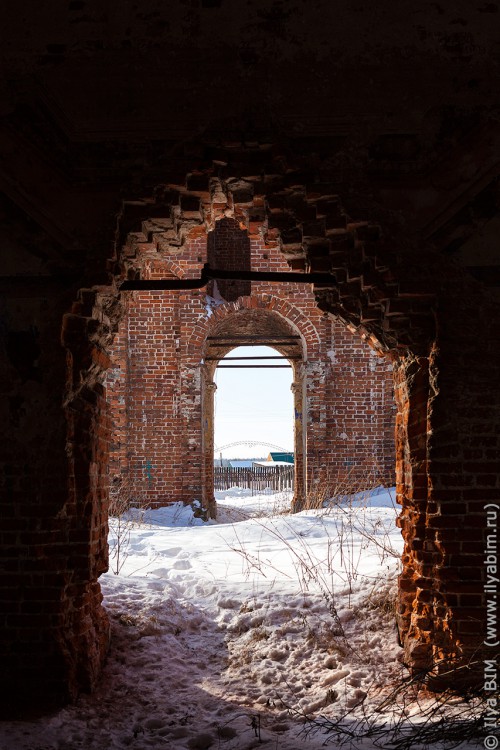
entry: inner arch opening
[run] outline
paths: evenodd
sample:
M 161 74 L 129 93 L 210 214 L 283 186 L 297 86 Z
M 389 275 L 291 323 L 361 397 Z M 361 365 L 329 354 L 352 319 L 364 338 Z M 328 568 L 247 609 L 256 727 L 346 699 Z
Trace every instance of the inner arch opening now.
M 306 344 L 298 328 L 275 311 L 261 308 L 247 308 L 233 313 L 221 320 L 206 339 L 204 366 L 203 412 L 204 416 L 205 501 L 208 508 L 215 514 L 214 477 L 214 448 L 247 440 L 278 444 L 285 443 L 288 451 L 294 453 L 294 502 L 303 497 L 305 474 L 304 470 L 305 434 L 303 427 L 304 379 L 303 363 L 307 359 Z M 268 360 L 229 359 L 236 357 L 255 357 L 259 356 L 278 357 Z M 241 432 L 242 416 L 246 419 L 246 437 Z M 276 403 L 283 403 L 280 415 L 276 411 Z M 215 418 L 221 416 L 221 406 L 225 424 Z M 260 370 L 247 365 L 260 363 Z M 273 387 L 270 372 L 275 374 Z M 284 423 L 288 422 L 288 429 L 284 430 Z M 279 364 L 279 368 L 271 366 Z
M 241 346 L 234 349 L 220 361 L 214 375 L 214 381 L 217 386 L 214 405 L 214 461 L 222 466 L 225 459 L 266 459 L 271 454 L 271 445 L 288 453 L 294 453 L 293 418 L 293 394 L 291 388 L 293 381 L 293 364 L 275 348 L 267 346 Z

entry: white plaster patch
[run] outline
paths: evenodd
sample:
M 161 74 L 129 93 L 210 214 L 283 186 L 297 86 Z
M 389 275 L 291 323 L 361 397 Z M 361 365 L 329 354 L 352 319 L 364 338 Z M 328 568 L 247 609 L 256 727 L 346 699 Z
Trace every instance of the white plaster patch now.
M 225 303 L 225 300 L 222 298 L 218 289 L 217 283 L 214 279 L 213 284 L 213 296 L 206 295 L 205 300 L 205 309 L 207 313 L 207 317 L 211 317 L 213 309 Z

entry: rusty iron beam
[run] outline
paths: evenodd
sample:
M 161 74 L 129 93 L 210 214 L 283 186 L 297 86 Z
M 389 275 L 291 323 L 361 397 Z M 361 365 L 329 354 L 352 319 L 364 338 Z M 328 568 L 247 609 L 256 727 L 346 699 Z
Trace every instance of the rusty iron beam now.
M 206 263 L 202 268 L 200 278 L 190 279 L 145 279 L 125 280 L 120 286 L 120 291 L 168 291 L 198 289 L 204 287 L 210 280 L 228 280 L 283 283 L 305 283 L 336 286 L 336 277 L 329 273 L 270 272 L 235 270 L 213 269 Z

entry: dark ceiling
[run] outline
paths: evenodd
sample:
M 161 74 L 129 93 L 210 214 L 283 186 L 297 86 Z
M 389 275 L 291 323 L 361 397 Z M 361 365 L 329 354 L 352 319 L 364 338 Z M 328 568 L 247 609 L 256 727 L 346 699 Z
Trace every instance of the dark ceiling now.
M 355 192 L 361 210 L 374 211 L 377 206 L 400 220 L 404 233 L 437 247 L 467 267 L 499 266 L 495 236 L 498 208 L 500 19 L 500 4 L 483 0 L 415 3 L 409 0 L 292 2 L 253 0 L 236 4 L 225 0 L 186 0 L 135 2 L 128 0 L 51 0 L 42 3 L 20 0 L 3 14 L 0 35 L 2 74 L 0 81 L 0 189 L 68 253 L 80 252 L 90 259 L 95 248 L 107 242 L 121 200 L 148 197 L 159 183 L 182 181 L 187 170 L 206 166 L 219 144 L 278 142 L 295 161 L 308 160 L 322 180 L 334 177 L 347 197 Z M 477 230 L 486 238 L 478 244 Z

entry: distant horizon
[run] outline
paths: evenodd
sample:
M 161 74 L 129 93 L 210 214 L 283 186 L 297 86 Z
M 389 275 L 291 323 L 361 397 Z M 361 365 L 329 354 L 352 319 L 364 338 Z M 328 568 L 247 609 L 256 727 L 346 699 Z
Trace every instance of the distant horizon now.
M 279 452 L 294 453 L 294 449 L 269 448 L 263 455 L 256 457 L 254 453 L 249 452 L 242 455 L 241 453 L 235 454 L 230 448 L 222 451 L 222 457 L 225 459 L 239 460 L 237 459 L 246 460 L 250 459 L 261 460 L 266 460 L 268 456 L 271 452 Z M 217 450 L 214 450 L 214 458 L 220 458 L 221 451 Z
M 238 455 L 240 456 L 223 456 L 223 460 L 235 460 L 250 461 L 248 460 L 256 461 L 260 461 L 267 460 L 267 456 L 262 456 L 258 457 L 254 456 L 244 456 Z M 220 460 L 220 456 L 214 454 L 214 460 Z
M 261 456 L 256 456 L 252 455 L 248 456 L 243 456 L 239 455 L 235 456 L 222 456 L 223 460 L 242 461 L 266 461 L 268 457 L 269 453 L 265 454 L 267 455 Z M 220 460 L 220 456 L 214 453 L 214 461 Z M 285 451 L 292 454 L 293 454 L 293 451 Z M 273 450 L 272 452 L 278 452 Z

